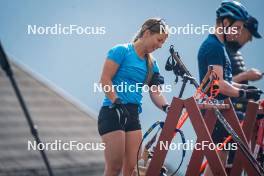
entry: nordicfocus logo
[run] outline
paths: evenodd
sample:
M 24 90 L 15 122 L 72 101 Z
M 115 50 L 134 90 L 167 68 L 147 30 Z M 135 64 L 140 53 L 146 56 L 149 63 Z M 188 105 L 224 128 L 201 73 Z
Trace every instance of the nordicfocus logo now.
M 75 150 L 79 151 L 86 150 L 93 151 L 100 150 L 105 150 L 105 143 L 94 143 L 96 142 L 82 143 L 77 141 L 73 141 L 63 142 L 60 140 L 56 140 L 52 142 L 40 143 L 39 144 L 35 141 L 28 141 L 27 149 L 30 150 L 44 150 L 59 151 L 63 150 L 64 151 L 68 151 Z
M 187 140 L 186 143 L 173 143 L 173 142 L 169 144 L 169 142 L 167 141 L 161 141 L 156 145 L 158 146 L 160 150 L 196 150 L 204 150 L 207 148 L 210 150 L 217 150 L 215 149 L 222 150 L 238 150 L 237 143 L 228 143 L 223 145 L 223 148 L 220 149 L 220 147 L 222 144 L 223 143 L 214 144 L 216 143 L 211 143 L 208 141 L 203 141 L 200 143 L 196 143 L 192 140 Z
M 192 34 L 198 35 L 202 35 L 207 33 L 214 34 L 214 33 L 221 34 L 236 34 L 240 33 L 240 32 L 236 26 L 227 28 L 225 27 L 221 27 L 215 28 L 214 26 L 206 25 L 196 26 L 193 24 L 187 24 L 184 26 L 167 26 L 169 25 L 163 26 L 161 24 L 160 29 L 160 31 L 168 31 L 169 34 L 174 35 L 194 35 Z
M 72 25 L 64 26 L 61 24 L 55 24 L 51 26 L 27 25 L 27 34 L 30 35 L 102 35 L 106 34 L 106 28 L 102 26 L 88 26 Z
M 130 85 L 126 82 L 121 82 L 121 84 L 117 85 L 111 85 L 113 86 L 108 85 L 104 85 L 104 86 L 100 83 L 94 83 L 94 92 L 126 92 L 150 92 L 148 91 L 157 92 L 171 92 L 172 90 L 172 85 L 166 84 L 158 85 L 160 86 L 155 85 L 149 86 L 142 83 L 137 83 L 133 85 Z

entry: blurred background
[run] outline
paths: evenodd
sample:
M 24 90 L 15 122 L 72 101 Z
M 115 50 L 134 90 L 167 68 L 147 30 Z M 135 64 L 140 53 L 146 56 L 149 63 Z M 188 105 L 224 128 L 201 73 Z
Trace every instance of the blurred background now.
M 214 26 L 216 17 L 215 12 L 221 2 L 220 0 L 199 0 L 201 1 L 189 0 L 182 1 L 176 0 L 158 0 L 154 1 L 148 0 L 142 1 L 136 0 L 132 1 L 124 0 L 109 1 L 105 0 L 55 0 L 57 1 L 47 0 L 43 1 L 37 0 L 0 0 L 0 39 L 10 60 L 26 70 L 42 81 L 48 84 L 73 102 L 77 104 L 90 114 L 91 117 L 96 119 L 105 94 L 93 91 L 94 87 L 94 83 L 98 83 L 107 51 L 113 46 L 117 44 L 130 42 L 137 31 L 146 19 L 150 17 L 160 17 L 165 19 L 168 25 L 173 26 L 185 26 L 190 23 L 196 26 L 207 25 Z M 170 102 L 173 96 L 178 96 L 181 85 L 181 81 L 174 85 L 175 77 L 172 72 L 167 72 L 164 68 L 166 60 L 169 55 L 169 46 L 173 44 L 179 53 L 187 67 L 198 81 L 198 72 L 197 55 L 200 44 L 206 37 L 208 33 L 202 35 L 192 34 L 170 35 L 163 47 L 152 54 L 158 61 L 162 76 L 164 75 L 166 84 L 173 84 L 173 92 L 164 94 Z M 47 26 L 53 26 L 56 24 L 60 24 L 64 26 L 72 25 L 105 27 L 105 34 L 100 35 L 79 35 L 75 34 L 71 35 L 58 34 L 38 35 L 28 34 L 28 25 Z M 264 54 L 263 50 L 264 39 L 254 39 L 240 50 L 243 54 L 247 68 L 255 67 L 264 72 Z M 146 92 L 143 99 L 143 111 L 140 117 L 144 131 L 153 123 L 157 120 L 165 120 L 165 114 L 156 108 L 155 108 Z M 264 0 L 247 1 L 243 0 L 241 2 L 247 7 L 249 12 L 259 20 L 259 31 L 262 36 L 264 35 L 264 18 L 263 14 Z M 181 157 L 181 151 L 170 151 L 167 156 L 166 162 L 173 168 L 177 167 Z M 188 140 L 195 140 L 196 137 L 189 121 L 182 128 Z M 194 94 L 195 90 L 192 86 L 188 85 L 183 95 L 184 99 Z M 184 174 L 192 152 L 188 151 L 183 164 L 180 171 Z M 251 83 L 264 90 L 264 79 Z

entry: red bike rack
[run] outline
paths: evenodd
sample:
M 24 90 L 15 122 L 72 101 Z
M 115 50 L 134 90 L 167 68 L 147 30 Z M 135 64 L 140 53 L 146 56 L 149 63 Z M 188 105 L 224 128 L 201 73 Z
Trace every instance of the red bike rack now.
M 206 141 L 213 143 L 211 136 L 217 118 L 214 113 L 212 107 L 213 106 L 218 108 L 231 126 L 238 135 L 243 142 L 249 146 L 248 140 L 252 138 L 252 132 L 255 125 L 256 116 L 258 109 L 258 103 L 249 102 L 246 114 L 247 117 L 244 123 L 242 128 L 236 115 L 231 102 L 230 99 L 226 99 L 223 104 L 218 105 L 202 104 L 197 104 L 193 97 L 184 100 L 174 97 L 164 125 L 161 133 L 158 140 L 157 145 L 161 142 L 166 142 L 169 146 L 174 136 L 174 130 L 178 122 L 184 108 L 185 108 L 189 115 L 190 120 L 197 136 L 197 142 Z M 207 147 L 203 150 L 194 150 L 185 175 L 190 176 L 200 175 L 200 167 L 205 156 L 211 169 L 214 175 L 224 176 L 227 175 L 224 165 L 221 160 L 216 150 L 211 150 Z M 155 147 L 154 154 L 147 171 L 146 176 L 159 176 L 161 167 L 164 163 L 168 150 L 162 149 Z M 244 168 L 247 171 L 248 175 L 257 175 L 256 172 L 244 155 L 238 150 L 235 157 L 234 165 L 231 171 L 231 175 L 239 175 Z M 205 110 L 204 117 L 201 112 L 201 108 Z

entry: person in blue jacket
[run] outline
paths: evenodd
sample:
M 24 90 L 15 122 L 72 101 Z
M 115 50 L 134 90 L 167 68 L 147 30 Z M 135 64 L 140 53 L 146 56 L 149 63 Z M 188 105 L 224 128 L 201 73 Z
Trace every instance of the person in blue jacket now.
M 248 87 L 247 85 L 236 83 L 232 81 L 232 72 L 231 63 L 228 55 L 226 51 L 225 45 L 227 41 L 231 41 L 238 45 L 243 45 L 251 40 L 252 36 L 245 27 L 245 23 L 250 17 L 245 7 L 240 3 L 236 1 L 223 1 L 219 7 L 216 12 L 217 16 L 216 20 L 215 33 L 213 34 L 209 34 L 206 40 L 202 44 L 199 50 L 198 55 L 198 65 L 199 69 L 200 81 L 203 79 L 208 70 L 208 66 L 212 65 L 214 70 L 219 77 L 219 90 L 220 94 L 216 99 L 222 100 L 228 97 L 251 99 L 255 100 L 255 101 L 259 100 L 261 93 L 260 89 Z M 215 144 L 222 143 L 228 134 L 222 125 L 217 120 L 214 130 L 212 134 L 212 139 Z M 212 175 L 211 171 L 209 167 L 207 167 L 204 175 Z M 219 151 L 220 156 L 225 156 L 227 152 Z
M 156 18 L 150 18 L 144 22 L 132 43 L 119 44 L 110 49 L 102 71 L 101 80 L 102 87 L 108 87 L 108 89 L 104 89 L 105 94 L 105 98 L 103 101 L 103 105 L 100 110 L 98 118 L 98 130 L 105 145 L 104 155 L 105 159 L 105 176 L 115 176 L 121 173 L 125 176 L 129 176 L 132 174 L 137 161 L 137 153 L 142 137 L 141 124 L 140 126 L 139 114 L 141 111 L 142 91 L 148 90 L 152 101 L 157 107 L 166 112 L 168 111 L 169 106 L 165 98 L 161 93 L 160 85 L 164 82 L 163 78 L 159 73 L 159 68 L 156 60 L 152 57 L 151 53 L 156 50 L 162 47 L 168 36 L 165 23 L 162 19 Z

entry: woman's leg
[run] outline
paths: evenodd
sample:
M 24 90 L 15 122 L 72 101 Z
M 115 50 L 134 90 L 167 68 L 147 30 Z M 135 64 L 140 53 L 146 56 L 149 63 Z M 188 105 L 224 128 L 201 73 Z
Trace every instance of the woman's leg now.
M 117 176 L 121 173 L 124 155 L 125 155 L 125 132 L 120 130 L 111 132 L 105 134 L 102 136 L 102 140 L 105 144 L 104 156 L 105 158 L 105 170 L 104 175 L 107 176 Z
M 125 156 L 123 162 L 123 176 L 131 176 L 136 165 L 137 159 L 137 152 L 142 138 L 142 134 L 141 130 L 138 130 L 134 131 L 130 131 L 126 132 L 125 137 Z

